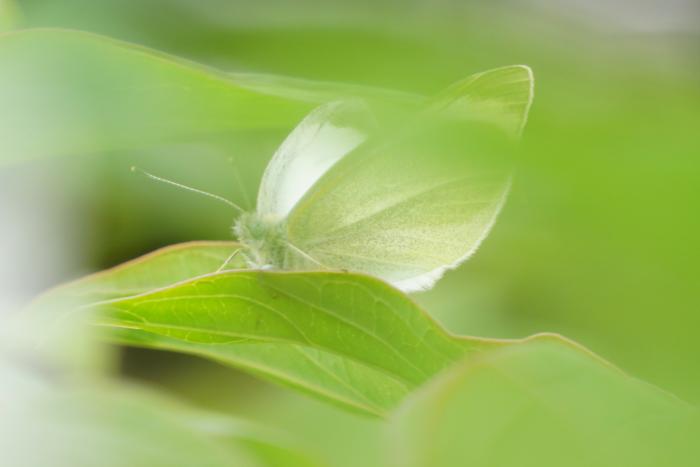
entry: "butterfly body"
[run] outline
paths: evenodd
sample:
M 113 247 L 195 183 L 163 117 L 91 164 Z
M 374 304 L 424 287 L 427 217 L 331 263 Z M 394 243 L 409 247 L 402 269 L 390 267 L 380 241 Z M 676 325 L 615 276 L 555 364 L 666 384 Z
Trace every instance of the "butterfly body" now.
M 249 267 L 260 269 L 284 269 L 286 264 L 285 258 L 289 255 L 287 237 L 284 222 L 270 216 L 261 216 L 255 212 L 241 214 L 234 223 L 233 230 L 234 234 L 242 245 L 242 253 Z

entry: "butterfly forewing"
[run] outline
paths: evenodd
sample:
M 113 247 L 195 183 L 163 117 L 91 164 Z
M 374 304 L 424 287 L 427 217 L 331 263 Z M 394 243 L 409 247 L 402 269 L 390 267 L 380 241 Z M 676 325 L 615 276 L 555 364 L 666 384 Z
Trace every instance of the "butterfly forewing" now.
M 270 161 L 266 169 L 259 189 L 257 211 L 263 218 L 284 219 L 299 200 L 320 177 L 341 158 L 365 140 L 370 119 L 369 112 L 360 102 L 332 102 L 319 107 L 310 113 L 288 136 Z

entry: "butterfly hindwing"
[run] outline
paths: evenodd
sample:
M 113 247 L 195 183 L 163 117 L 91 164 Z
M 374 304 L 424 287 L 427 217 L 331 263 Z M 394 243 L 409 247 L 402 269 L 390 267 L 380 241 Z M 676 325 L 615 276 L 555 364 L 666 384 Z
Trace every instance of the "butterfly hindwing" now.
M 412 280 L 454 264 L 470 254 L 484 237 L 502 204 L 507 189 L 509 172 L 501 162 L 493 164 L 484 155 L 501 156 L 493 152 L 501 145 L 480 141 L 484 136 L 475 131 L 469 149 L 481 157 L 461 157 L 465 141 L 460 144 L 447 144 L 434 134 L 424 138 L 411 136 L 402 141 L 377 147 L 362 148 L 337 163 L 311 190 L 292 211 L 287 226 L 289 240 L 324 267 L 362 272 L 380 277 L 408 291 L 432 285 L 421 279 L 420 286 Z

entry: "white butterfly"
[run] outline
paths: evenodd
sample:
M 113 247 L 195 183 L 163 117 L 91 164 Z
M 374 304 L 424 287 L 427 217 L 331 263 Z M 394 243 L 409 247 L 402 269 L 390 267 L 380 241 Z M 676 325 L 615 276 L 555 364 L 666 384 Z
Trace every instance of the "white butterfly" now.
M 372 117 L 367 108 L 356 102 L 335 102 L 323 105 L 310 113 L 288 136 L 269 163 L 262 178 L 255 212 L 241 214 L 234 223 L 234 233 L 242 245 L 241 252 L 250 268 L 293 270 L 331 269 L 364 273 L 378 277 L 407 292 L 429 289 L 448 270 L 456 267 L 474 253 L 493 225 L 507 195 L 510 183 L 510 171 L 499 163 L 501 146 L 490 145 L 480 130 L 484 125 L 502 130 L 505 134 L 519 136 L 526 121 L 533 96 L 533 77 L 529 67 L 519 65 L 500 68 L 473 75 L 455 84 L 427 103 L 422 119 L 415 120 L 388 138 L 370 138 Z M 226 199 L 147 174 L 150 177 L 220 199 L 240 209 Z M 458 126 L 442 125 L 444 119 L 460 122 Z
M 267 166 L 260 186 L 256 212 L 241 215 L 235 222 L 234 232 L 243 246 L 243 252 L 250 267 L 284 269 L 334 269 L 365 273 L 383 279 L 406 292 L 429 289 L 449 269 L 456 267 L 473 253 L 490 230 L 505 199 L 509 185 L 508 171 L 494 170 L 489 164 L 467 154 L 462 157 L 441 146 L 434 152 L 409 139 L 401 144 L 377 144 L 364 148 L 368 132 L 350 122 L 361 121 L 363 110 L 357 104 L 337 102 L 324 105 L 310 113 L 289 135 Z M 429 106 L 434 113 L 496 124 L 514 134 L 521 133 L 533 96 L 532 70 L 524 66 L 510 66 L 474 75 L 452 86 Z M 461 152 L 484 148 L 459 146 Z

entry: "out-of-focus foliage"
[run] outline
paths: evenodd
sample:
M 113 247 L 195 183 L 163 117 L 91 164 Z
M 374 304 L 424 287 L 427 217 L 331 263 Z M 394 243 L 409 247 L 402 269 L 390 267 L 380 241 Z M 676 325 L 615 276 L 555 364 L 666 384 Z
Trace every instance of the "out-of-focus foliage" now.
M 0 0 L 0 33 L 11 29 L 17 26 L 20 20 L 19 17 L 19 13 L 16 5 L 13 0 Z
M 281 465 L 313 466 L 318 464 L 272 430 L 266 430 L 249 423 L 222 416 L 199 412 L 151 391 L 136 386 L 107 382 L 74 366 L 75 358 L 56 358 L 55 352 L 61 352 L 72 341 L 84 342 L 91 337 L 80 324 L 75 314 L 68 316 L 64 310 L 50 308 L 45 300 L 43 313 L 56 312 L 60 319 L 41 314 L 11 320 L 3 319 L 3 338 L 0 347 L 0 402 L 2 406 L 0 421 L 0 464 L 9 467 L 38 467 L 55 466 L 88 467 L 99 465 L 114 467 L 135 466 L 151 467 L 200 465 L 214 467 L 233 465 L 256 467 L 277 467 Z M 78 358 L 92 357 L 102 349 L 93 339 L 90 346 L 82 345 L 83 352 Z
M 108 388 L 98 388 L 94 391 L 57 391 L 53 388 L 46 388 L 39 394 L 27 395 L 27 387 L 15 388 L 12 381 L 7 382 L 9 368 L 2 368 L 3 376 L 2 399 L 7 408 L 3 412 L 3 419 L 0 423 L 0 459 L 4 465 L 33 467 L 56 466 L 91 466 L 96 465 L 115 466 L 179 466 L 202 465 L 211 466 L 234 465 L 255 466 L 253 462 L 233 449 L 202 436 L 180 421 L 170 406 L 159 407 L 154 400 L 133 399 L 109 392 Z M 13 391 L 17 397 L 6 394 Z
M 697 410 L 672 396 L 626 375 L 594 358 L 583 349 L 558 341 L 541 340 L 508 347 L 470 359 L 452 369 L 423 389 L 401 408 L 393 423 L 395 465 L 409 467 L 484 465 L 496 467 L 517 465 L 525 467 L 565 465 L 575 467 L 691 465 L 699 453 L 694 442 L 700 420 Z
M 250 74 L 236 75 L 222 73 L 138 47 L 79 32 L 47 29 L 8 33 L 0 38 L 0 100 L 4 105 L 0 118 L 0 155 L 13 159 L 29 159 L 42 156 L 63 156 L 140 148 L 159 144 L 194 141 L 247 131 L 286 127 L 298 121 L 314 104 L 340 97 L 385 98 L 412 101 L 411 96 L 359 87 L 316 83 Z M 49 46 L 55 50 L 49 57 L 45 54 Z

